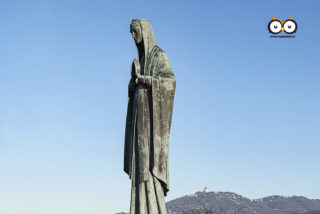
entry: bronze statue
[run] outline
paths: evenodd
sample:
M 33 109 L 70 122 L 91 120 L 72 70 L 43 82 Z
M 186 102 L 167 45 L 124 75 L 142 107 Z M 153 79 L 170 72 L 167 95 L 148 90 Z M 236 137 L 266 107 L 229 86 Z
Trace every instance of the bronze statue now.
M 169 138 L 175 89 L 175 77 L 167 57 L 166 53 L 157 46 L 153 32 L 150 23 L 144 19 L 133 19 L 130 26 L 130 31 L 137 47 L 138 53 L 138 59 L 134 59 L 131 68 L 131 79 L 129 83 L 128 102 L 125 137 L 124 166 L 124 170 L 129 176 L 132 182 L 130 212 L 130 214 L 167 214 L 164 197 L 169 190 L 168 158 L 169 146 Z

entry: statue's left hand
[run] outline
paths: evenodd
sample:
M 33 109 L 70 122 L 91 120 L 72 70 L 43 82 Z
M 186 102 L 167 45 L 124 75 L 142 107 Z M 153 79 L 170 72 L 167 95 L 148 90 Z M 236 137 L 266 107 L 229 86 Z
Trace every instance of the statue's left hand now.
M 152 82 L 152 76 L 140 75 L 141 74 L 137 75 L 136 82 L 135 80 L 136 84 L 144 84 L 148 86 L 151 86 Z

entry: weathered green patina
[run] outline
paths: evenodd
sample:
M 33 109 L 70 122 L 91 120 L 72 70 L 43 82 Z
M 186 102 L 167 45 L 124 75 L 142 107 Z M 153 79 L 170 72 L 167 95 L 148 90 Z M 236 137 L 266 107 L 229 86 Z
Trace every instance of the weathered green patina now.
M 134 19 L 130 26 L 130 31 L 135 41 L 138 51 L 138 58 L 133 61 L 131 69 L 131 79 L 129 83 L 128 104 L 126 123 L 125 141 L 124 162 L 124 171 L 128 174 L 132 181 L 130 214 L 167 214 L 164 197 L 169 190 L 169 174 L 168 167 L 169 141 L 173 104 L 175 89 L 175 77 L 167 57 L 166 53 L 157 46 L 153 32 L 150 23 L 144 19 Z

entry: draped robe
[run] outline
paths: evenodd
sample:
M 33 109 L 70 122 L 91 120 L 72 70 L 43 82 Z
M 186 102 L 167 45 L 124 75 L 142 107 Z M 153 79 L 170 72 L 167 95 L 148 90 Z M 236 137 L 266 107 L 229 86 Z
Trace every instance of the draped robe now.
M 144 64 L 142 68 L 141 74 L 150 79 L 149 84 L 138 84 L 133 91 L 129 90 L 127 115 L 126 124 L 124 161 L 124 170 L 129 176 L 132 182 L 130 214 L 167 214 L 165 206 L 164 197 L 169 190 L 169 174 L 168 170 L 169 136 L 171 124 L 172 112 L 175 89 L 175 78 L 166 54 L 156 44 L 150 23 L 145 20 L 139 20 L 142 30 L 145 55 Z

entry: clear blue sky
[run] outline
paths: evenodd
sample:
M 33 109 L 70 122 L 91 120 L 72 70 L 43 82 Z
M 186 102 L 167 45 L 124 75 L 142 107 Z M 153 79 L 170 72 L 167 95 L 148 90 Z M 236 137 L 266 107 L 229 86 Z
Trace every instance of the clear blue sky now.
M 288 196 L 301 195 L 311 198 L 320 198 L 320 51 L 320 1 L 314 1 L 152 1 L 81 1 L 77 0 L 17 1 L 0 1 L 0 214 L 110 214 L 121 211 L 129 211 L 130 181 L 123 171 L 123 153 L 124 133 L 127 102 L 127 86 L 130 76 L 130 65 L 137 52 L 129 31 L 130 20 L 134 18 L 146 18 L 151 22 L 159 46 L 166 51 L 176 76 L 177 84 L 170 141 L 170 180 L 171 188 L 167 200 L 193 193 L 207 186 L 214 191 L 232 191 L 251 198 L 258 198 L 275 194 Z M 299 23 L 295 39 L 270 39 L 266 26 L 273 16 L 282 20 L 292 17 Z

